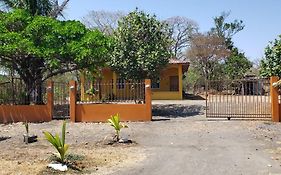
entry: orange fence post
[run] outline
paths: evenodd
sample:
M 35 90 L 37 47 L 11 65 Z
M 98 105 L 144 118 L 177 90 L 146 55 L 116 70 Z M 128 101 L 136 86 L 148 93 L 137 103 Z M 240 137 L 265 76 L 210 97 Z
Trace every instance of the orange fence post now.
M 146 112 L 146 116 L 148 121 L 151 121 L 152 119 L 152 104 L 151 89 L 151 80 L 149 79 L 145 79 L 145 98 Z
M 47 121 L 51 121 L 53 117 L 54 105 L 54 82 L 50 80 L 50 81 L 47 82 L 47 107 L 49 114 L 49 119 L 48 117 Z
M 279 94 L 278 92 L 278 88 L 273 87 L 273 83 L 277 82 L 278 81 L 278 77 L 274 76 L 270 78 L 270 86 L 271 102 L 271 106 L 272 112 L 271 110 L 272 117 L 272 121 L 275 122 L 280 122 L 280 120 L 279 115 L 280 117 L 279 111 L 280 113 L 279 106 L 279 102 L 278 98 Z
M 75 121 L 76 117 L 76 102 L 77 86 L 76 81 L 72 80 L 71 80 L 69 84 L 70 91 L 69 89 L 69 91 L 70 95 L 69 93 L 70 99 L 70 118 L 71 122 L 75 122 L 76 120 Z

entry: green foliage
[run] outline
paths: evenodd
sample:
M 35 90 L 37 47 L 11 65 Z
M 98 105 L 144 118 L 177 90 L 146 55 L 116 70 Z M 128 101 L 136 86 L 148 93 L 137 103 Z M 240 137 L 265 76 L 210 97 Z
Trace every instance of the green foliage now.
M 264 57 L 261 61 L 261 76 L 266 77 L 274 76 L 278 76 L 281 77 L 281 34 L 280 36 L 268 45 L 265 49 L 265 59 Z
M 1 64 L 8 68 L 12 67 L 24 82 L 28 88 L 27 92 L 31 92 L 36 89 L 35 85 L 41 86 L 42 82 L 51 77 L 68 72 L 86 68 L 96 69 L 98 67 L 103 66 L 108 58 L 108 53 L 110 44 L 110 40 L 100 32 L 96 30 L 91 31 L 85 28 L 83 24 L 77 21 L 60 21 L 48 17 L 38 16 L 31 16 L 28 12 L 21 10 L 16 10 L 12 12 L 0 14 L 0 60 Z
M 226 45 L 227 45 L 229 49 L 232 49 L 233 47 L 232 37 L 237 33 L 244 29 L 245 25 L 244 25 L 242 20 L 239 20 L 235 19 L 234 21 L 230 22 L 226 22 L 226 21 L 230 14 L 230 12 L 222 12 L 221 15 L 214 18 L 214 22 L 215 26 L 212 28 L 211 29 L 211 33 L 213 33 L 221 37 L 225 38 Z
M 110 117 L 112 118 L 108 119 L 108 124 L 109 122 L 114 129 L 115 129 L 116 133 L 115 137 L 118 142 L 120 138 L 120 132 L 122 128 L 128 128 L 128 126 L 124 124 L 120 123 L 120 119 L 119 114 L 117 114 L 112 116 Z
M 110 66 L 121 75 L 124 79 L 134 79 L 155 78 L 156 75 L 159 75 L 160 70 L 167 65 L 168 62 L 171 55 L 169 48 L 171 44 L 171 39 L 169 35 L 168 28 L 167 24 L 165 24 L 157 20 L 155 16 L 152 16 L 141 11 L 136 10 L 130 13 L 119 21 L 119 25 L 114 34 L 113 41 L 114 39 L 114 49 L 112 53 L 112 58 L 110 62 Z
M 201 77 L 200 74 L 201 73 L 197 71 L 194 67 L 190 67 L 183 81 L 183 86 L 187 88 L 186 91 L 191 93 L 194 94 L 195 94 L 196 87 Z
M 244 54 L 244 53 L 239 52 L 237 48 L 234 48 L 231 52 L 230 56 L 225 60 L 224 67 L 224 71 L 226 75 L 229 79 L 238 79 L 243 78 L 248 70 L 252 67 L 252 63 L 247 58 Z
M 66 121 L 64 121 L 62 126 L 62 130 L 61 139 L 57 133 L 55 136 L 50 133 L 51 132 L 44 132 L 45 137 L 49 143 L 53 145 L 56 150 L 58 151 L 59 155 L 58 157 L 60 162 L 63 163 L 64 163 L 65 159 L 65 156 L 67 151 L 69 147 L 69 145 L 67 144 L 65 144 L 65 137 L 66 125 Z

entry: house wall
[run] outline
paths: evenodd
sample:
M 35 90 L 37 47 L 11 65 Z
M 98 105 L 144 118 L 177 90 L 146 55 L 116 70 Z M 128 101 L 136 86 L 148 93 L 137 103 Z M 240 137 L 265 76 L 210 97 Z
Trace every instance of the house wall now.
M 152 89 L 152 99 L 155 100 L 181 100 L 182 98 L 182 68 L 182 64 L 171 64 L 161 72 L 160 77 L 160 88 L 158 89 Z M 102 89 L 103 92 L 107 92 L 109 93 L 102 96 L 110 96 L 108 95 L 113 94 L 117 97 L 123 97 L 130 94 L 134 93 L 131 89 L 130 87 L 126 86 L 122 89 L 119 89 L 117 85 L 112 88 L 112 87 L 108 86 L 106 90 Z M 102 83 L 108 83 L 113 81 L 113 82 L 117 83 L 118 75 L 109 69 L 104 69 L 102 72 L 103 77 L 102 79 Z M 178 76 L 179 78 L 179 91 L 170 91 L 170 76 Z M 85 94 L 87 90 L 88 89 L 81 88 L 81 96 L 82 101 L 89 101 L 94 100 L 100 96 L 95 96 Z M 81 81 L 81 87 L 83 87 L 85 81 Z M 134 90 L 138 91 L 137 89 Z
M 155 100 L 181 100 L 182 98 L 182 65 L 180 64 L 174 64 L 170 65 L 165 69 L 161 72 L 160 77 L 160 88 L 158 89 L 152 89 L 152 99 Z M 170 91 L 170 76 L 178 76 L 179 78 L 179 91 Z

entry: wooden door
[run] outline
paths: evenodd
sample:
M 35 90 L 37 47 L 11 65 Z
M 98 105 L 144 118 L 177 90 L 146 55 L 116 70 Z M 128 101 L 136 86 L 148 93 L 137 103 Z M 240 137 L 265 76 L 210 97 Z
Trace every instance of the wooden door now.
M 170 76 L 170 91 L 179 91 L 179 80 L 178 76 Z

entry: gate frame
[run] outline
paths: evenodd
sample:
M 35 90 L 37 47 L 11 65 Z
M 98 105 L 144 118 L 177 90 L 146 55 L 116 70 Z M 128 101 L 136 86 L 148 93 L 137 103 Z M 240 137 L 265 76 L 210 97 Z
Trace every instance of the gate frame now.
M 270 101 L 270 105 L 269 107 L 271 108 L 270 113 L 266 114 L 269 115 L 268 119 L 272 118 L 271 119 L 271 121 L 276 122 L 281 122 L 281 94 L 280 97 L 280 101 L 279 98 L 279 93 L 278 88 L 276 88 L 272 85 L 280 79 L 276 76 L 273 76 L 269 78 L 269 94 L 268 98 Z M 209 88 L 209 80 L 205 80 L 205 94 L 206 104 L 205 102 L 206 108 L 206 118 L 208 118 L 208 112 L 207 112 L 209 105 L 208 107 L 208 102 L 209 96 L 210 96 L 208 92 Z M 224 118 L 227 118 L 229 121 L 231 117 L 231 116 L 227 117 Z M 223 118 L 221 117 L 217 117 L 218 118 Z M 248 118 L 246 119 L 250 119 L 252 118 Z M 266 118 L 262 118 L 260 119 L 264 119 Z M 213 118 L 217 118 L 215 117 L 213 117 Z M 236 118 L 235 116 L 234 118 Z M 237 118 L 239 118 L 238 116 Z

